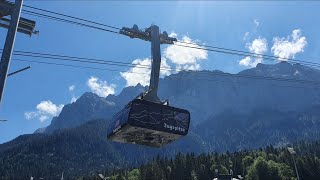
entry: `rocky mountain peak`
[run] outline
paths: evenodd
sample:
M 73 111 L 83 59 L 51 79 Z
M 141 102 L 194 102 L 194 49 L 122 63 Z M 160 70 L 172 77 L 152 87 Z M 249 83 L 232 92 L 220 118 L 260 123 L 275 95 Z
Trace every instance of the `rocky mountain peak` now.
M 294 86 L 301 86 L 300 84 L 292 82 L 274 81 L 271 84 L 268 80 L 229 77 L 227 73 L 222 76 L 209 74 L 210 72 L 219 74 L 224 72 L 218 71 L 183 71 L 176 74 L 173 74 L 160 80 L 159 89 L 159 95 L 161 99 L 169 99 L 171 105 L 189 110 L 193 119 L 192 124 L 196 124 L 201 122 L 228 109 L 232 109 L 238 112 L 250 112 L 257 108 L 262 108 L 271 107 L 275 109 L 290 110 L 296 110 L 320 103 L 320 96 L 319 85 L 315 84 L 309 84 L 307 88 L 294 88 Z M 85 93 L 74 103 L 65 106 L 59 116 L 53 119 L 51 124 L 46 128 L 45 132 L 51 132 L 56 129 L 74 127 L 82 124 L 93 119 L 109 119 L 125 105 L 139 94 L 146 91 L 147 87 L 139 85 L 124 88 L 118 95 L 110 95 L 104 98 L 90 92 Z M 315 69 L 298 64 L 291 64 L 287 62 L 281 62 L 276 64 L 258 64 L 256 68 L 248 69 L 238 73 L 242 75 L 275 77 L 279 78 L 317 80 L 320 76 L 320 71 Z M 304 83 L 301 85 L 307 87 Z

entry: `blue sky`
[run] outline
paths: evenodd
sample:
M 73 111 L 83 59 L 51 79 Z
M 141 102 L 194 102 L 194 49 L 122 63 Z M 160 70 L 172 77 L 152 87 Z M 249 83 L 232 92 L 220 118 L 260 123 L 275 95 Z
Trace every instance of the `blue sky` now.
M 148 27 L 153 23 L 170 33 L 175 32 L 179 40 L 190 40 L 198 43 L 254 52 L 260 52 L 272 55 L 277 52 L 270 50 L 278 41 L 277 51 L 281 55 L 320 63 L 318 57 L 320 44 L 319 39 L 320 26 L 318 20 L 320 16 L 320 2 L 290 2 L 286 1 L 278 2 L 232 2 L 228 1 L 216 2 L 207 1 L 203 2 L 163 1 L 118 2 L 98 1 L 55 1 L 39 2 L 26 0 L 24 4 L 100 22 L 118 27 L 126 26 L 130 27 L 135 23 L 141 28 Z M 77 98 L 87 91 L 93 91 L 102 96 L 112 93 L 119 93 L 128 83 L 119 72 L 113 72 L 55 66 L 16 61 L 12 61 L 9 72 L 31 65 L 32 68 L 24 72 L 8 78 L 4 96 L 0 111 L 0 118 L 10 120 L 0 124 L 0 144 L 23 134 L 32 133 L 35 129 L 49 125 L 52 117 L 60 112 L 61 105 L 70 103 L 72 98 Z M 143 41 L 92 29 L 30 16 L 22 15 L 37 22 L 36 29 L 40 31 L 39 35 L 29 37 L 19 33 L 16 39 L 15 50 L 49 53 L 102 59 L 132 63 L 133 61 L 148 64 L 150 55 L 150 44 Z M 162 52 L 169 67 L 194 67 L 211 70 L 217 69 L 227 72 L 236 73 L 244 69 L 253 67 L 254 63 L 250 65 L 238 64 L 244 57 L 233 56 L 208 52 L 193 52 L 166 46 L 162 46 Z M 3 47 L 6 33 L 6 29 L 0 29 L 0 47 Z M 182 60 L 175 56 L 183 57 L 191 54 L 190 64 L 183 64 Z M 98 66 L 103 68 L 120 69 L 123 73 L 131 70 L 128 68 Z M 41 116 L 47 116 L 47 120 L 40 121 Z M 23 57 L 12 57 L 29 60 L 35 59 Z M 263 61 L 263 59 L 251 59 L 251 61 Z M 27 112 L 31 116 L 28 120 L 26 116 Z M 46 61 L 43 59 L 36 59 L 40 61 Z

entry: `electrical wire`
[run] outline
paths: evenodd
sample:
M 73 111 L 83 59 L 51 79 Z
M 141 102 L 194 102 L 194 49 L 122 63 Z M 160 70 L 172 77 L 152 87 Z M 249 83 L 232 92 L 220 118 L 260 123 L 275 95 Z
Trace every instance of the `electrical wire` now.
M 219 50 L 212 49 L 199 47 L 183 45 L 179 44 L 173 44 L 176 46 L 191 48 L 195 49 L 211 51 L 212 52 L 214 52 L 226 54 L 240 56 L 244 57 L 248 56 L 252 56 L 253 55 L 244 54 L 246 53 L 231 52 L 227 51 Z M 320 68 L 320 64 L 316 63 L 311 64 L 303 63 L 298 63 L 300 64 L 310 66 L 308 67 Z M 265 60 L 269 60 L 276 61 L 276 59 L 271 57 L 261 57 Z
M 75 17 L 73 16 L 60 13 L 47 10 L 31 6 L 27 5 L 22 5 L 25 7 L 36 10 L 49 13 L 57 15 L 66 17 L 82 21 L 87 22 L 98 25 L 107 27 L 119 30 L 120 30 L 122 29 L 114 26 L 112 26 L 108 25 L 97 22 L 96 22 L 89 20 L 81 18 Z
M 78 57 L 61 55 L 56 55 L 45 53 L 35 53 L 23 51 L 16 51 L 20 53 L 17 53 L 14 50 L 14 55 L 30 57 L 49 59 L 51 59 L 63 61 L 69 61 L 83 63 L 96 64 L 109 65 L 123 67 L 132 67 L 130 68 L 136 67 L 141 68 L 150 69 L 150 66 L 139 66 L 139 64 L 135 64 L 125 63 L 117 61 L 110 61 L 99 60 L 97 63 L 97 59 L 87 58 Z M 307 80 L 298 79 L 280 78 L 276 77 L 262 76 L 249 75 L 237 74 L 221 73 L 206 71 L 199 71 L 195 72 L 191 71 L 185 71 L 182 69 L 177 69 L 179 68 L 174 69 L 168 68 L 163 68 L 160 70 L 166 70 L 173 71 L 177 72 L 182 71 L 189 73 L 208 74 L 208 75 L 219 76 L 224 76 L 238 78 L 247 78 L 251 79 L 268 80 L 287 82 L 300 83 L 316 84 L 320 84 L 320 82 Z M 28 54 L 21 54 L 21 53 L 21 52 L 25 52 Z M 48 56 L 40 56 L 42 55 L 50 55 Z M 86 59 L 87 60 L 82 60 L 82 59 Z M 90 61 L 90 60 L 94 60 L 95 61 Z M 35 54 L 37 55 L 32 55 Z M 64 58 L 67 57 L 69 58 Z
M 39 55 L 25 54 L 13 53 L 13 55 L 18 56 L 31 57 L 38 58 L 49 59 L 53 59 L 61 61 L 70 61 L 84 63 L 96 64 L 107 65 L 116 66 L 131 67 L 142 68 L 146 68 L 150 69 L 150 66 L 140 65 L 135 65 L 128 63 L 129 64 L 118 62 L 114 62 L 106 61 L 100 60 L 102 61 L 83 60 L 79 59 L 67 58 L 59 57 L 43 56 Z
M 113 69 L 103 68 L 91 67 L 87 66 L 83 66 L 68 64 L 59 63 L 47 62 L 37 61 L 33 60 L 29 60 L 13 58 L 12 60 L 14 61 L 27 62 L 35 63 L 40 64 L 55 65 L 60 66 L 71 67 L 87 69 L 101 70 L 105 71 L 122 72 L 121 70 Z M 146 73 L 133 72 L 128 72 L 131 73 L 137 74 L 150 75 Z
M 206 78 L 202 78 L 186 77 L 183 74 L 179 75 L 175 74 L 171 76 L 166 76 L 165 78 L 173 79 L 177 79 L 180 81 L 188 79 L 190 80 L 203 81 L 216 82 L 221 83 L 225 83 L 229 84 L 234 85 L 234 83 L 239 83 L 243 85 L 247 84 L 248 85 L 256 85 L 275 86 L 280 87 L 299 88 L 303 88 L 301 89 L 310 88 L 320 88 L 320 87 L 308 86 L 302 86 L 304 87 L 298 86 L 288 86 L 280 84 L 260 83 L 253 83 L 250 81 L 244 82 L 230 81 L 226 81 L 214 79 L 210 78 L 211 79 Z M 40 64 L 52 65 L 68 67 L 81 68 L 86 69 L 90 69 L 106 71 L 119 72 L 124 72 L 121 70 L 104 68 L 100 68 L 85 66 L 74 65 L 68 64 L 59 63 L 45 62 L 30 60 L 18 59 L 14 58 L 13 61 L 28 62 Z M 133 74 L 150 75 L 149 73 L 129 72 L 127 73 Z
M 307 61 L 300 60 L 296 59 L 288 58 L 282 58 L 278 56 L 275 56 L 263 54 L 255 53 L 244 51 L 238 50 L 227 48 L 217 47 L 219 46 L 202 45 L 196 43 L 180 41 L 176 41 L 176 42 L 191 45 L 196 45 L 198 46 L 212 48 L 222 50 L 234 52 L 243 53 L 250 55 L 258 56 L 263 57 L 273 58 L 282 61 L 287 61 L 301 63 L 306 63 L 316 65 L 320 65 L 320 63 L 318 63 Z
M 190 42 L 176 41 L 179 43 L 190 45 L 196 45 L 202 47 L 201 49 L 215 52 L 228 54 L 242 56 L 256 56 L 264 58 L 266 60 L 270 60 L 275 61 L 284 60 L 299 63 L 310 66 L 318 68 L 320 67 L 320 64 L 312 62 L 299 60 L 290 58 L 283 58 L 276 56 L 267 55 L 256 53 L 249 52 L 238 50 L 228 48 L 224 48 L 216 46 L 205 45 L 201 45 L 194 43 Z M 86 22 L 115 29 L 120 30 L 122 30 L 120 28 L 113 26 L 108 25 L 93 21 L 64 14 L 51 11 L 39 8 L 26 5 L 24 5 L 25 7 L 36 10 L 65 17 L 74 19 Z M 27 12 L 27 14 L 32 15 L 40 16 L 44 18 L 47 18 L 60 21 L 74 24 L 106 31 L 110 31 L 105 29 L 72 21 L 59 18 L 39 13 L 33 12 L 27 10 L 23 10 L 23 12 Z M 198 49 L 200 48 L 189 46 L 184 46 L 182 47 L 194 48 Z M 119 33 L 119 32 L 111 31 L 114 33 L 120 34 Z M 214 48 L 215 50 L 210 49 L 206 49 L 209 48 Z M 204 47 L 208 47 L 206 48 L 202 48 Z
M 280 58 L 280 57 L 261 54 L 243 51 L 220 47 L 207 45 L 200 45 L 195 43 L 189 42 L 177 41 L 180 45 L 176 44 L 174 45 L 191 48 L 198 49 L 206 50 L 214 52 L 240 56 L 257 56 L 265 59 L 266 60 L 276 61 L 281 60 L 286 60 L 292 62 L 294 62 L 306 65 L 316 68 L 320 68 L 320 64 L 318 63 L 311 62 L 299 60 L 288 58 Z M 84 24 L 73 21 L 68 20 L 51 16 L 26 10 L 22 11 L 27 14 L 50 19 L 68 23 L 79 25 L 87 27 L 110 32 L 118 34 L 120 34 L 119 32 L 113 31 L 98 27 Z M 38 10 L 54 14 L 87 22 L 95 24 L 120 30 L 120 28 L 88 20 L 68 15 L 38 8 L 29 6 L 25 6 L 36 10 Z M 200 46 L 199 47 L 189 46 L 185 46 L 180 44 L 194 45 Z M 202 48 L 205 47 L 213 48 L 215 49 Z
M 99 27 L 85 24 L 74 21 L 64 19 L 52 16 L 39 13 L 26 10 L 23 10 L 22 13 L 25 14 L 38 17 L 44 18 L 57 21 L 62 22 L 73 24 L 86 27 L 95 29 L 108 32 L 117 34 L 121 34 L 119 32 L 111 30 L 104 28 Z
M 192 45 L 196 45 L 200 47 L 182 45 L 180 44 L 173 44 L 175 45 L 183 47 L 198 49 L 206 50 L 221 53 L 240 56 L 246 56 L 251 55 L 263 57 L 264 59 L 275 60 L 275 58 L 279 59 L 279 57 L 253 53 L 225 48 L 218 47 L 205 45 L 200 45 L 193 43 L 188 43 L 179 41 L 177 42 Z M 41 58 L 49 58 L 59 60 L 71 61 L 87 63 L 105 64 L 110 65 L 120 66 L 131 67 L 145 68 L 146 67 L 140 67 L 139 65 L 127 64 L 119 62 L 107 62 L 105 61 L 101 62 L 100 60 L 88 59 L 91 61 L 83 60 L 79 60 L 79 57 L 68 57 L 53 57 L 50 55 L 49 57 L 43 56 L 44 54 L 37 55 L 23 54 L 15 53 L 15 55 L 34 57 Z M 119 32 L 114 31 L 94 26 L 81 23 L 60 18 L 52 16 L 39 13 L 26 10 L 22 12 L 27 14 L 59 21 L 78 25 L 105 31 L 114 33 L 119 34 Z M 261 79 L 273 80 L 282 81 L 291 81 L 303 83 L 320 83 L 318 82 L 301 80 L 293 79 L 278 78 L 261 76 L 257 76 L 239 75 L 240 74 L 235 75 L 223 73 L 218 73 L 220 74 L 210 72 L 211 75 L 228 76 Z M 63 14 L 37 8 L 30 6 L 31 8 L 54 14 L 87 22 L 107 27 L 117 29 L 121 29 L 115 27 L 79 18 Z M 292 61 L 307 63 L 310 66 L 316 67 L 320 67 L 320 64 L 304 61 L 289 59 Z M 168 69 L 170 70 L 181 71 L 181 69 Z M 204 47 L 216 48 L 215 49 L 203 48 Z M 150 69 L 150 66 L 146 68 L 148 68 Z

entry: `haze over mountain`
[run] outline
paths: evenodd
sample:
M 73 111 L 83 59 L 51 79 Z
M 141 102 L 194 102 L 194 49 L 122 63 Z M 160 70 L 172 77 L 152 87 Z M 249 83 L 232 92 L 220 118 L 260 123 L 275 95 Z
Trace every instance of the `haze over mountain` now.
M 0 175 L 31 172 L 41 175 L 41 171 L 22 168 L 31 163 L 33 168 L 35 164 L 48 164 L 44 167 L 40 167 L 43 172 L 48 171 L 59 172 L 63 170 L 73 177 L 78 173 L 82 174 L 93 173 L 98 170 L 109 168 L 122 167 L 140 164 L 158 154 L 171 156 L 180 151 L 187 152 L 235 151 L 250 148 L 256 148 L 270 144 L 279 146 L 300 140 L 308 140 L 319 139 L 320 135 L 320 84 L 316 82 L 320 76 L 320 71 L 297 64 L 292 65 L 286 62 L 282 62 L 274 65 L 258 64 L 256 68 L 246 70 L 239 73 L 237 77 L 217 71 L 181 72 L 166 77 L 160 80 L 159 95 L 162 99 L 169 99 L 171 105 L 189 110 L 191 114 L 191 130 L 187 136 L 161 149 L 154 149 L 141 146 L 136 146 L 111 142 L 106 139 L 107 128 L 112 116 L 126 104 L 140 93 L 145 91 L 145 87 L 139 85 L 125 88 L 118 96 L 112 95 L 102 98 L 92 93 L 85 93 L 74 103 L 64 106 L 59 116 L 54 118 L 49 126 L 38 130 L 34 135 L 23 135 L 9 142 L 0 145 L 0 161 L 4 164 L 1 168 Z M 304 80 L 302 82 L 259 79 L 255 76 L 260 76 Z

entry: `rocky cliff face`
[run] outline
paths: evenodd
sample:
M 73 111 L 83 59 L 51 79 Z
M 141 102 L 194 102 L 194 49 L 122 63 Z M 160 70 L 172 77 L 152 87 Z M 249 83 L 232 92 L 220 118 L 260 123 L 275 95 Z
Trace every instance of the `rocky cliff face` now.
M 252 112 L 255 109 L 275 109 L 279 111 L 298 111 L 302 109 L 310 108 L 316 105 L 320 104 L 320 84 L 314 81 L 319 81 L 320 71 L 318 70 L 297 64 L 290 64 L 286 62 L 281 62 L 273 65 L 258 64 L 256 68 L 245 70 L 239 73 L 235 76 L 218 71 L 210 71 L 182 72 L 168 76 L 160 80 L 159 91 L 159 95 L 161 99 L 169 99 L 171 105 L 189 110 L 191 113 L 192 125 L 196 125 L 205 121 L 227 110 L 232 110 L 233 112 L 246 113 Z M 139 94 L 147 89 L 139 84 L 137 86 L 125 88 L 118 96 L 110 95 L 106 98 L 102 98 L 92 93 L 85 93 L 74 103 L 66 105 L 58 117 L 53 118 L 52 122 L 46 129 L 41 131 L 50 133 L 57 129 L 69 128 L 78 126 L 92 119 L 102 118 L 103 119 L 109 119 L 127 103 Z M 281 80 L 278 78 L 297 79 L 295 80 Z M 260 78 L 256 76 L 273 77 L 271 78 Z
M 52 119 L 51 124 L 46 128 L 42 132 L 50 133 L 51 133 L 55 130 L 76 127 L 85 123 L 93 119 L 109 119 L 116 113 L 128 102 L 134 98 L 139 94 L 145 90 L 145 88 L 139 84 L 134 87 L 129 87 L 125 89 L 117 96 L 113 95 L 109 95 L 108 97 L 104 98 L 100 97 L 93 93 L 89 92 L 85 93 L 75 102 L 71 104 L 66 105 L 62 110 L 59 116 Z M 42 131 L 40 129 L 35 132 L 40 132 Z

